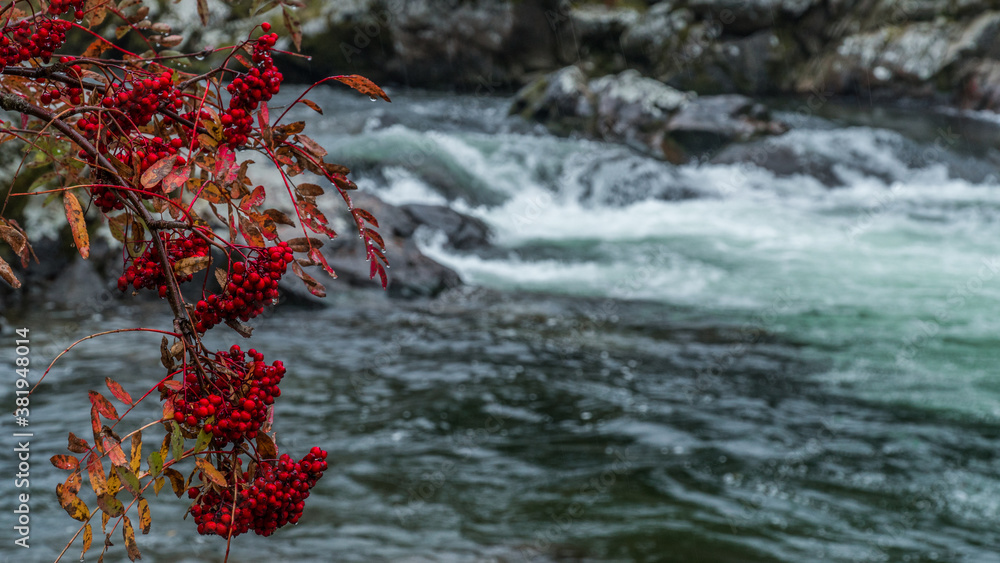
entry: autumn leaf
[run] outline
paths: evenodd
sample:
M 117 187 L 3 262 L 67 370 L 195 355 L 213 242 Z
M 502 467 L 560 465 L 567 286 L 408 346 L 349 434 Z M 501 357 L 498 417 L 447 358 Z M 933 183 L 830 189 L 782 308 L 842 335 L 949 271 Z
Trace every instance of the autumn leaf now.
M 128 558 L 132 561 L 141 558 L 141 555 L 137 545 L 133 526 L 130 520 L 127 516 L 122 516 L 123 532 Z
M 171 155 L 157 161 L 144 172 L 140 179 L 141 184 L 145 189 L 150 190 L 167 176 L 173 170 L 177 157 L 176 155 Z
M 21 282 L 17 279 L 9 265 L 1 256 L 0 259 L 0 276 L 15 289 L 19 289 L 21 286 Z
M 83 210 L 77 197 L 72 192 L 64 192 L 63 197 L 66 214 L 72 233 L 75 244 L 82 258 L 87 259 L 90 253 L 89 242 L 89 236 Z
M 277 448 L 272 438 L 265 433 L 259 432 L 256 439 L 257 447 L 257 452 L 261 459 L 277 459 Z
M 75 453 L 86 453 L 90 448 L 86 441 L 78 437 L 73 433 L 69 431 L 68 442 L 68 450 Z
M 147 499 L 143 497 L 140 497 L 138 503 L 138 507 L 140 518 L 140 526 L 143 534 L 148 534 L 151 526 L 151 515 Z
M 130 406 L 133 404 L 133 400 L 120 384 L 109 377 L 106 377 L 106 384 L 113 396 L 122 402 Z
M 79 468 L 79 459 L 74 456 L 59 454 L 51 457 L 50 460 L 55 467 L 66 470 L 74 470 Z
M 196 461 L 197 468 L 201 470 L 207 479 L 219 486 L 223 487 L 227 486 L 226 477 L 205 458 L 198 458 Z
M 322 115 L 323 111 L 321 107 L 316 103 L 311 100 L 307 99 L 301 99 L 300 102 L 304 104 L 318 113 Z
M 173 265 L 174 272 L 181 277 L 189 276 L 208 267 L 211 262 L 211 256 L 190 256 L 176 261 Z
M 359 75 L 343 75 L 332 77 L 339 81 L 362 93 L 367 95 L 374 100 L 377 97 L 389 102 L 392 102 L 382 89 L 369 79 Z
M 111 517 L 116 517 L 124 514 L 124 507 L 120 501 L 114 496 L 105 493 L 97 496 L 97 502 L 100 509 Z
M 98 411 L 103 416 L 108 419 L 117 420 L 119 416 L 113 404 L 102 395 L 95 391 L 89 391 L 90 402 Z

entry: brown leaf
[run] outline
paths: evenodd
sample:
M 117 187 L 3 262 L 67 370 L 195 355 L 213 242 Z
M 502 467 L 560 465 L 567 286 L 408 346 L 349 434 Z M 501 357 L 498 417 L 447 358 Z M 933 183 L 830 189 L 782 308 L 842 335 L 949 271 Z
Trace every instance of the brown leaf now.
M 295 223 L 284 213 L 278 210 L 274 209 L 267 209 L 262 212 L 275 223 L 279 224 L 288 225 L 294 227 Z
M 172 468 L 163 468 L 163 474 L 167 476 L 170 481 L 175 494 L 179 498 L 186 493 L 186 486 L 184 478 L 178 471 Z
M 89 256 L 89 235 L 83 210 L 76 196 L 70 192 L 64 192 L 63 197 L 66 214 L 72 233 L 75 244 L 81 256 L 86 260 Z
M 310 248 L 321 248 L 324 243 L 320 239 L 312 238 L 300 237 L 286 241 L 290 249 L 296 252 L 308 252 Z
M 74 470 L 79 468 L 79 459 L 74 456 L 59 454 L 51 457 L 50 460 L 55 467 L 66 470 Z
M 87 441 L 78 437 L 73 433 L 69 431 L 68 442 L 68 450 L 75 453 L 85 453 L 89 451 L 90 447 Z
M 263 236 L 259 227 L 246 217 L 240 217 L 240 229 L 244 238 L 250 246 L 261 247 L 265 246 L 265 242 Z
M 123 387 L 117 382 L 106 376 L 106 384 L 113 396 L 122 402 L 130 406 L 135 403 L 129 393 L 125 391 Z
M 173 265 L 174 272 L 180 277 L 192 275 L 208 267 L 211 262 L 211 256 L 190 256 L 176 261 Z
M 128 557 L 132 561 L 141 558 L 141 555 L 136 542 L 134 530 L 131 521 L 127 516 L 122 516 L 123 528 L 123 533 Z
M 210 12 L 208 7 L 207 0 L 197 0 L 197 10 L 202 26 L 207 26 Z
M 301 23 L 298 17 L 287 5 L 283 5 L 282 8 L 284 23 L 292 39 L 297 51 L 301 51 L 302 34 L 301 27 Z
M 108 0 L 87 0 L 85 4 L 85 12 L 87 15 L 87 25 L 92 28 L 103 22 L 106 16 Z
M 17 279 L 9 265 L 1 256 L 0 259 L 0 276 L 15 289 L 19 289 L 21 286 L 21 282 Z
M 108 419 L 117 420 L 119 416 L 113 404 L 99 393 L 95 391 L 89 391 L 89 397 L 92 404 L 98 411 L 103 416 Z
M 318 185 L 309 183 L 299 183 L 295 189 L 299 194 L 308 197 L 315 197 L 322 196 L 326 191 Z
M 277 459 L 277 448 L 272 438 L 267 434 L 259 431 L 256 439 L 257 447 L 257 451 L 260 458 L 266 460 L 273 459 Z
M 320 145 L 316 141 L 305 135 L 296 135 L 295 139 L 306 149 L 309 151 L 310 155 L 319 160 L 328 154 L 327 150 Z
M 388 102 L 392 102 L 382 89 L 369 79 L 359 75 L 342 75 L 333 77 L 335 79 L 368 96 L 374 100 L 377 96 Z
M 160 351 L 161 353 L 161 364 L 169 371 L 173 371 L 175 364 L 173 357 L 170 353 L 168 342 L 166 336 L 162 336 Z
M 303 103 L 318 113 L 322 115 L 323 111 L 321 107 L 316 103 L 308 99 L 301 99 L 300 102 Z

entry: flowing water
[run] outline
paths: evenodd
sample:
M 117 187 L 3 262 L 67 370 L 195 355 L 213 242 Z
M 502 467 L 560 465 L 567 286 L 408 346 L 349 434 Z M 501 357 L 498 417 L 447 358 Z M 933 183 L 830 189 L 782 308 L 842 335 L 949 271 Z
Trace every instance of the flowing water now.
M 666 165 L 615 145 L 557 137 L 505 115 L 506 99 L 402 93 L 389 105 L 326 90 L 309 95 L 328 110 L 321 119 L 304 107 L 291 115 L 313 121 L 314 137 L 354 171 L 355 181 L 393 203 L 439 203 L 480 218 L 493 229 L 492 248 L 460 253 L 430 233 L 419 233 L 424 252 L 457 270 L 469 286 L 432 301 L 391 301 L 366 292 L 334 292 L 326 309 L 282 307 L 258 326 L 253 345 L 290 366 L 276 417 L 279 447 L 300 456 L 313 444 L 331 451 L 332 468 L 310 498 L 302 521 L 271 538 L 241 537 L 234 541 L 233 561 L 1000 561 L 1000 377 L 997 373 L 1000 287 L 1000 182 L 993 176 L 998 128 L 985 116 L 909 111 L 887 112 L 829 104 L 804 114 L 793 104 L 777 115 L 795 126 L 787 135 L 754 144 L 753 162 Z M 32 399 L 32 560 L 52 560 L 76 528 L 51 494 L 64 475 L 46 460 L 64 449 L 66 432 L 88 433 L 86 393 L 112 374 L 135 394 L 157 374 L 156 337 L 131 334 L 84 342 L 49 374 L 49 386 Z M 39 367 L 76 336 L 121 325 L 169 326 L 153 309 L 113 308 L 90 316 L 39 310 L 9 318 L 0 355 L 6 366 L 14 355 L 12 326 L 30 326 Z M 146 561 L 219 561 L 223 542 L 197 536 L 182 516 L 186 504 L 165 491 L 152 503 L 153 531 L 139 539 Z M 13 454 L 0 456 L 3 479 L 15 472 Z M 3 553 L 11 553 L 12 531 L 5 524 Z M 769 159 L 797 163 L 780 169 L 762 164 Z M 153 419 L 151 409 L 134 413 L 136 423 Z

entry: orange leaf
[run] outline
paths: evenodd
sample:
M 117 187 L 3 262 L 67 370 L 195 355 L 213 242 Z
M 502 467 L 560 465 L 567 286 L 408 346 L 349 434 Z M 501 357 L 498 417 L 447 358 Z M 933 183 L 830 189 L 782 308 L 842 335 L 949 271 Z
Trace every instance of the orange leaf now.
M 106 384 L 114 397 L 126 404 L 131 405 L 134 403 L 129 393 L 127 393 L 121 385 L 109 377 L 106 377 Z
M 308 99 L 301 99 L 300 102 L 303 103 L 318 113 L 322 115 L 323 111 L 321 107 L 316 103 Z
M 360 75 L 342 75 L 333 77 L 335 79 L 364 94 L 367 94 L 373 100 L 378 97 L 388 102 L 392 102 L 382 89 L 370 80 Z
M 87 227 L 82 208 L 76 196 L 70 192 L 64 192 L 63 196 L 67 219 L 71 228 L 74 242 L 81 256 L 86 260 L 89 256 L 89 235 L 87 231 Z
M 79 459 L 74 456 L 59 454 L 51 457 L 50 460 L 55 467 L 66 470 L 73 470 L 79 468 Z
M 89 459 L 87 465 L 88 474 L 90 478 L 91 485 L 97 495 L 104 495 L 107 491 L 107 482 L 104 474 L 103 465 L 99 457 L 93 454 Z

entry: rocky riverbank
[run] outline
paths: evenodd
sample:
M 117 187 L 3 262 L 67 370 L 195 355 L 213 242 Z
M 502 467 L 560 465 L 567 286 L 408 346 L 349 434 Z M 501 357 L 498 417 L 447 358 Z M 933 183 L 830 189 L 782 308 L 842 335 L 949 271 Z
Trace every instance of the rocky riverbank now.
M 874 0 L 862 2 L 833 0 L 693 0 L 573 2 L 554 0 L 408 0 L 360 0 L 325 4 L 315 9 L 306 28 L 305 49 L 327 55 L 292 62 L 290 72 L 302 80 L 332 73 L 362 73 L 374 79 L 418 87 L 455 89 L 482 94 L 515 90 L 548 73 L 574 63 L 591 79 L 632 69 L 682 91 L 712 94 L 772 95 L 820 93 L 825 96 L 855 96 L 895 99 L 901 96 L 950 102 L 965 108 L 995 108 L 1000 101 L 1000 6 L 981 0 L 954 2 L 943 0 Z

